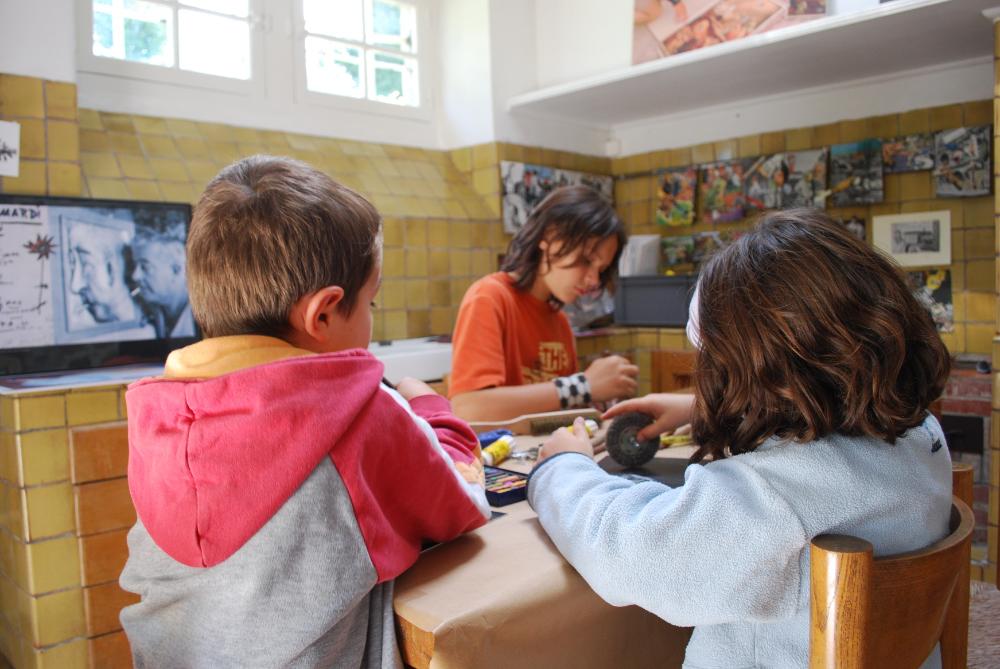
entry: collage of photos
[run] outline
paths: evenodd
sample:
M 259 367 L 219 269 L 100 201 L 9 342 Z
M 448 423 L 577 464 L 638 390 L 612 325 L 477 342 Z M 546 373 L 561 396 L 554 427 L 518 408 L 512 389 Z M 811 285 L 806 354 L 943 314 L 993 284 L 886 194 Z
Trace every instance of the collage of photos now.
M 944 131 L 935 136 L 934 182 L 936 195 L 942 197 L 970 197 L 989 194 L 991 181 L 990 165 L 991 147 L 991 126 L 981 126 Z
M 759 158 L 748 171 L 746 191 L 748 205 L 752 210 L 775 209 L 810 206 L 823 207 L 827 180 L 827 149 L 781 153 Z
M 633 64 L 687 52 L 822 18 L 827 15 L 827 0 L 635 0 L 633 18 Z
M 668 169 L 657 176 L 659 185 L 657 194 L 659 202 L 656 212 L 656 219 L 659 224 L 669 227 L 684 226 L 689 226 L 695 223 L 695 195 L 697 187 L 697 172 L 693 165 L 682 168 Z
M 883 168 L 885 173 L 901 173 L 934 169 L 934 135 L 929 133 L 923 133 L 883 140 L 882 146 Z
M 881 203 L 884 198 L 883 174 L 933 170 L 936 197 L 962 197 L 990 194 L 991 144 L 992 126 L 976 126 L 886 139 L 871 139 L 812 150 L 797 151 L 662 170 L 656 173 L 659 201 L 655 220 L 666 229 L 701 223 L 714 225 L 739 222 L 758 211 L 806 206 L 824 207 L 851 207 Z M 872 223 L 871 242 L 893 256 L 901 265 L 925 267 L 950 263 L 950 235 L 946 211 L 875 217 Z M 696 271 L 701 260 L 715 248 L 728 242 L 726 232 L 704 232 L 663 238 L 663 269 L 669 273 Z M 855 214 L 839 220 L 851 234 L 863 241 L 869 239 L 867 220 Z
M 834 207 L 881 203 L 883 199 L 883 166 L 882 143 L 877 139 L 870 139 L 859 142 L 831 146 L 830 152 L 830 204 Z
M 752 210 L 747 205 L 747 199 L 744 185 L 748 171 L 754 164 L 754 159 L 747 158 L 706 164 L 699 166 L 699 198 L 702 209 L 702 223 L 724 223 L 742 220 Z
M 952 292 L 951 272 L 947 269 L 932 269 L 934 270 L 908 272 L 907 276 L 916 298 L 930 313 L 939 332 L 944 333 L 954 332 L 954 312 Z
M 552 190 L 559 187 L 573 185 L 586 185 L 598 192 L 610 202 L 613 200 L 613 180 L 611 176 L 596 175 L 562 169 L 509 161 L 501 161 L 502 211 L 505 233 L 514 234 L 523 226 L 533 208 Z

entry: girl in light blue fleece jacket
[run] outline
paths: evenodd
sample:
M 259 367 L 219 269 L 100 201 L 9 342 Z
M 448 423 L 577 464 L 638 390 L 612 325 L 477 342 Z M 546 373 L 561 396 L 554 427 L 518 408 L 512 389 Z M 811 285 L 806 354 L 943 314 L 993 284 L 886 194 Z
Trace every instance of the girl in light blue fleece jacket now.
M 888 259 L 852 237 L 821 211 L 802 209 L 768 213 L 750 232 L 712 258 L 703 269 L 692 305 L 689 335 L 699 349 L 694 395 L 652 395 L 616 405 L 606 417 L 639 410 L 656 418 L 639 436 L 641 440 L 690 421 L 698 448 L 678 489 L 653 482 L 636 483 L 607 474 L 593 462 L 589 441 L 561 428 L 545 445 L 528 485 L 529 500 L 556 546 L 602 598 L 615 605 L 639 605 L 675 625 L 695 627 L 683 665 L 690 669 L 808 666 L 809 631 L 809 543 L 823 533 L 849 534 L 871 541 L 878 556 L 921 548 L 947 535 L 951 498 L 951 466 L 941 427 L 926 409 L 944 388 L 950 360 L 930 318 L 914 298 L 901 271 Z M 936 649 L 923 666 L 941 666 Z

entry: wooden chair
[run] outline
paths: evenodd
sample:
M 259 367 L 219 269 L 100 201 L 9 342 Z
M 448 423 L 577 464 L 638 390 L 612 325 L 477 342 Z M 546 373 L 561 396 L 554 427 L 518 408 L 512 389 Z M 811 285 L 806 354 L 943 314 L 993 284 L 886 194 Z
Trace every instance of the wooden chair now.
M 651 361 L 651 386 L 652 392 L 668 392 L 689 391 L 693 383 L 693 376 L 697 352 L 685 350 L 661 350 L 652 352 Z
M 917 668 L 940 641 L 943 669 L 966 668 L 969 603 L 969 575 L 972 531 L 975 523 L 970 506 L 972 494 L 972 469 L 967 465 L 956 465 L 953 471 L 953 499 L 949 536 L 921 550 L 873 559 L 871 543 L 857 538 L 840 535 L 824 535 L 814 538 L 811 547 L 811 608 L 810 669 L 833 668 L 853 669 L 885 667 Z

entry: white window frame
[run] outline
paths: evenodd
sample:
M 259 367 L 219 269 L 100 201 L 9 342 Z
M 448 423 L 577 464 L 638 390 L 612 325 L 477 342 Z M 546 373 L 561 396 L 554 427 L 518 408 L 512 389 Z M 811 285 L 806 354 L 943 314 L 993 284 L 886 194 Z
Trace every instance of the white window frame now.
M 433 111 L 431 100 L 432 91 L 427 74 L 432 70 L 428 44 L 431 38 L 431 6 L 424 0 L 402 0 L 416 7 L 417 53 L 397 52 L 402 56 L 413 58 L 417 62 L 419 106 L 401 105 L 369 99 L 312 91 L 307 86 L 305 38 L 311 34 L 305 31 L 304 5 L 303 0 L 294 0 L 293 37 L 296 101 L 313 106 L 332 107 L 355 112 L 377 114 L 430 121 Z M 393 51 L 346 39 L 316 35 L 327 39 L 359 48 L 366 63 L 365 74 L 367 79 L 367 55 L 369 51 L 397 54 Z
M 250 77 L 245 80 L 180 69 L 177 9 L 191 9 L 221 16 L 229 16 L 195 7 L 183 5 L 177 0 L 154 0 L 159 4 L 173 8 L 175 16 L 173 24 L 174 65 L 170 67 L 94 55 L 93 50 L 93 0 L 77 0 L 77 50 L 79 71 L 161 83 L 208 89 L 248 95 L 261 93 L 264 89 L 264 44 L 262 24 L 266 21 L 262 12 L 264 0 L 249 0 L 250 56 Z

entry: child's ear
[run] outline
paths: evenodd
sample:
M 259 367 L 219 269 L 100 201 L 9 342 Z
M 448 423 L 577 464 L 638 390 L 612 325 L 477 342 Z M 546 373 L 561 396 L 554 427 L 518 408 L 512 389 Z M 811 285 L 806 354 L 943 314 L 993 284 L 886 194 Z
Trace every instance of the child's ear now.
M 325 342 L 336 329 L 335 320 L 338 314 L 337 308 L 344 296 L 344 289 L 339 286 L 328 286 L 303 297 L 293 307 L 291 317 L 291 326 L 298 334 L 319 343 Z

